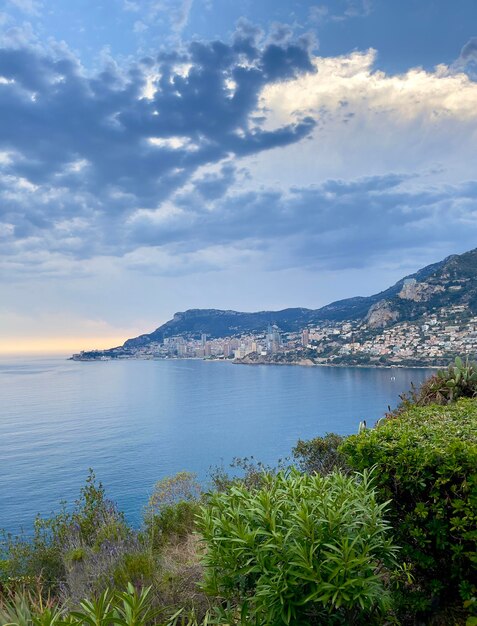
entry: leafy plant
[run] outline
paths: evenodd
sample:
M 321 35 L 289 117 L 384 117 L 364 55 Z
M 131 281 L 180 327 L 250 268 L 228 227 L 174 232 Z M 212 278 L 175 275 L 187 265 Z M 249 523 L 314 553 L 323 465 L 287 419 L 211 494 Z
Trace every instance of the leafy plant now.
M 116 592 L 115 597 L 115 604 L 117 616 L 115 622 L 121 626 L 143 626 L 154 621 L 159 611 L 153 609 L 151 601 L 151 587 L 141 589 L 140 591 L 136 590 L 133 585 L 129 583 L 125 592 Z
M 109 626 L 115 623 L 116 614 L 113 605 L 113 595 L 109 590 L 105 590 L 100 596 L 94 599 L 81 601 L 80 606 L 80 610 L 70 612 L 70 624 L 80 626 Z
M 195 523 L 196 515 L 199 510 L 199 502 L 192 502 L 183 501 L 175 504 L 162 507 L 159 513 L 146 519 L 147 532 L 151 544 L 154 549 L 159 549 L 167 543 L 182 541 L 195 530 Z
M 180 472 L 174 476 L 165 478 L 157 482 L 148 503 L 145 514 L 146 536 L 150 545 L 154 549 L 158 549 L 167 541 L 171 542 L 183 540 L 188 534 L 192 533 L 195 527 L 195 516 L 198 511 L 202 490 L 195 474 L 188 472 Z
M 389 514 L 404 559 L 414 564 L 416 582 L 430 602 L 435 603 L 445 595 L 456 597 L 463 584 L 475 581 L 477 574 L 477 402 L 470 399 L 461 399 L 450 405 L 439 407 L 435 405 L 423 407 L 411 406 L 394 419 L 385 421 L 378 427 L 347 438 L 341 448 L 351 465 L 361 471 L 372 466 L 376 466 L 376 478 L 383 500 L 390 500 Z
M 49 600 L 45 602 L 40 594 L 37 595 L 30 592 L 22 591 L 24 592 L 11 594 L 9 598 L 3 597 L 0 601 L 0 626 L 60 626 L 62 623 L 62 613 L 60 608 Z
M 317 437 L 308 441 L 299 440 L 293 450 L 293 455 L 298 464 L 300 470 L 309 474 L 318 473 L 325 475 L 337 469 L 344 471 L 348 469 L 345 457 L 339 450 L 339 446 L 344 442 L 344 437 L 334 433 L 328 433 L 322 437 Z
M 383 518 L 388 504 L 379 504 L 368 471 L 354 477 L 335 472 L 326 476 L 301 474 L 294 469 L 265 477 L 263 488 L 250 490 L 243 485 L 234 485 L 229 492 L 212 494 L 209 503 L 203 506 L 199 520 L 199 529 L 205 544 L 205 588 L 208 592 L 231 601 L 249 612 L 251 623 L 264 624 L 295 624 L 308 623 L 337 624 L 366 623 L 389 608 L 390 597 L 385 584 L 386 567 L 393 566 L 396 550 L 389 536 L 389 526 Z
M 142 587 L 146 587 L 154 583 L 158 569 L 158 564 L 154 556 L 149 550 L 143 549 L 137 549 L 139 550 L 126 552 L 117 562 L 112 572 L 111 576 L 115 587 L 120 589 L 126 587 L 131 581 L 135 586 Z
M 449 402 L 455 401 L 460 397 L 475 397 L 477 394 L 477 364 L 469 362 L 468 357 L 464 363 L 460 357 L 456 357 L 454 366 L 449 367 L 447 372 L 440 372 L 439 375 L 444 380 L 446 385 L 449 390 L 448 399 Z
M 100 587 L 105 587 L 105 576 L 127 552 L 138 551 L 134 535 L 125 522 L 124 517 L 112 502 L 107 499 L 102 485 L 96 481 L 94 473 L 90 470 L 85 485 L 81 490 L 80 497 L 70 512 L 64 503 L 59 513 L 48 518 L 36 517 L 32 536 L 22 535 L 17 537 L 6 535 L 0 545 L 0 581 L 18 580 L 19 584 L 30 580 L 34 582 L 39 578 L 44 581 L 44 589 L 46 593 L 53 592 L 76 601 L 97 590 L 96 582 L 101 581 Z
M 396 410 L 388 414 L 389 417 L 396 416 L 413 406 L 427 406 L 431 404 L 445 405 L 450 404 L 463 397 L 472 398 L 477 397 L 477 364 L 469 361 L 467 356 L 464 362 L 460 357 L 456 357 L 455 361 L 444 370 L 440 370 L 435 374 L 427 379 L 419 388 L 412 386 L 410 392 L 401 395 L 401 402 Z

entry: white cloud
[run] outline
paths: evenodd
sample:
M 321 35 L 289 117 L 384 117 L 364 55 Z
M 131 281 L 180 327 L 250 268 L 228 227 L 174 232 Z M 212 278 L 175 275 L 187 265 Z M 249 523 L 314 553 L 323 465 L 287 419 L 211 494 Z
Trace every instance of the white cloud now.
M 165 148 L 173 150 L 184 149 L 190 151 L 198 150 L 198 146 L 192 143 L 189 137 L 177 136 L 173 136 L 168 138 L 151 137 L 147 140 L 153 145 L 161 148 Z
M 336 111 L 346 102 L 352 110 L 365 114 L 384 113 L 397 122 L 405 122 L 422 116 L 433 121 L 436 117 L 453 118 L 460 120 L 477 120 L 477 109 L 475 105 L 477 94 L 477 84 L 461 73 L 453 74 L 446 65 L 437 66 L 433 73 L 420 68 L 412 68 L 403 74 L 389 75 L 374 68 L 377 52 L 372 49 L 365 52 L 355 52 L 347 56 L 333 57 L 315 57 L 314 62 L 316 73 L 303 75 L 285 84 L 268 85 L 265 89 L 262 98 L 263 105 L 269 107 L 277 118 L 289 118 L 297 111 L 314 112 L 319 113 L 322 107 Z
M 276 150 L 242 161 L 255 174 L 249 185 L 254 186 L 257 181 L 282 187 L 314 183 L 329 178 L 351 178 L 394 171 L 445 171 L 452 182 L 474 177 L 476 162 L 475 144 L 477 139 L 477 84 L 462 73 L 454 73 L 446 66 L 438 66 L 431 72 L 417 67 L 398 75 L 390 75 L 375 69 L 376 51 L 370 50 L 337 57 L 314 57 L 316 73 L 303 75 L 291 81 L 265 86 L 257 115 L 264 115 L 266 128 L 273 128 L 309 114 L 318 121 L 313 136 L 283 150 Z

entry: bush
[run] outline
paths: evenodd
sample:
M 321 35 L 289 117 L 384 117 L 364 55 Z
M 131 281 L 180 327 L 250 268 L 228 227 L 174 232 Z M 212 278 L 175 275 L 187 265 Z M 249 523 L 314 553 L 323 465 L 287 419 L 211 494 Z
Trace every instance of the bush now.
M 343 442 L 346 437 L 333 433 L 328 433 L 323 437 L 317 437 L 308 441 L 299 440 L 293 450 L 293 456 L 298 463 L 299 470 L 310 474 L 317 473 L 325 475 L 337 469 L 345 471 L 348 469 L 344 455 L 339 451 L 339 447 Z
M 439 371 L 425 380 L 419 388 L 412 386 L 410 392 L 401 395 L 401 402 L 396 410 L 388 414 L 388 417 L 393 417 L 414 406 L 427 406 L 433 404 L 443 405 L 450 404 L 461 398 L 473 398 L 477 396 L 477 364 L 457 357 L 454 362 L 445 369 Z
M 287 463 L 288 459 L 279 459 L 276 467 L 271 466 L 251 457 L 235 457 L 230 465 L 232 472 L 229 473 L 222 465 L 211 468 L 210 472 L 210 476 L 212 484 L 212 491 L 217 491 L 221 492 L 229 490 L 234 485 L 243 485 L 249 489 L 258 488 L 262 487 L 267 474 L 276 474 L 278 471 L 287 469 Z
M 218 622 L 210 620 L 207 612 L 203 620 L 193 611 L 176 610 L 171 617 L 167 617 L 168 611 L 157 610 L 154 606 L 151 588 L 137 590 L 129 582 L 124 591 L 107 589 L 94 599 L 83 599 L 79 602 L 77 610 L 71 610 L 52 601 L 45 602 L 34 594 L 23 592 L 14 594 L 7 598 L 0 598 L 0 626 L 202 626 Z
M 202 495 L 202 490 L 195 474 L 183 471 L 173 476 L 164 478 L 156 483 L 145 513 L 146 538 L 153 549 L 159 549 L 167 542 L 175 542 L 183 540 L 195 529 L 195 517 L 199 509 L 199 502 Z
M 136 587 L 146 587 L 152 585 L 157 574 L 157 564 L 152 554 L 148 551 L 138 551 L 125 554 L 117 563 L 114 569 L 112 576 L 115 588 L 121 589 L 126 587 L 129 581 Z
M 433 595 L 435 604 L 441 590 L 451 596 L 461 590 L 463 597 L 477 577 L 477 401 L 468 399 L 462 399 L 449 406 L 410 407 L 394 419 L 383 421 L 375 430 L 366 430 L 345 440 L 341 448 L 353 467 L 361 471 L 372 466 L 377 466 L 376 476 L 383 500 L 391 500 L 389 510 L 397 541 L 402 547 L 402 558 L 413 563 L 418 584 L 424 588 L 428 598 Z
M 22 593 L 14 593 L 9 597 L 0 599 L 0 626 L 62 626 L 63 624 L 61 608 L 49 601 L 45 603 L 40 596 L 23 591 Z
M 247 609 L 255 624 L 348 624 L 371 623 L 371 619 L 389 608 L 389 597 L 385 583 L 385 567 L 393 564 L 395 552 L 383 516 L 387 505 L 378 504 L 368 473 L 358 476 L 346 476 L 338 472 L 325 476 L 300 474 L 296 469 L 267 477 L 263 488 L 250 490 L 242 485 L 233 486 L 229 492 L 212 494 L 208 505 L 202 507 L 199 526 L 207 550 L 203 560 L 205 568 L 205 589 L 210 593 L 238 603 L 243 611 Z
M 195 530 L 195 524 L 196 516 L 199 511 L 199 502 L 192 502 L 182 501 L 175 504 L 162 507 L 159 513 L 153 516 L 147 517 L 147 531 L 150 543 L 153 549 L 159 549 L 167 543 L 174 543 L 182 541 Z
M 37 579 L 44 581 L 44 591 L 59 594 L 75 601 L 108 584 L 111 571 L 127 552 L 137 551 L 137 542 L 133 532 L 128 527 L 123 516 L 112 502 L 107 499 L 101 483 L 97 483 L 94 474 L 91 470 L 71 513 L 64 506 L 59 513 L 49 518 L 37 517 L 34 524 L 34 531 L 31 537 L 24 535 L 17 537 L 6 535 L 0 553 L 0 582 L 17 580 L 19 587 L 30 581 L 34 584 Z

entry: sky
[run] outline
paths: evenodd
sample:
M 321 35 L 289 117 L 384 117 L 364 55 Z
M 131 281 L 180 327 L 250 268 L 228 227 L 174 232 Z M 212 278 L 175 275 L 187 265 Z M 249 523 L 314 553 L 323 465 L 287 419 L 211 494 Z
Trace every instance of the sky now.
M 298 306 L 316 308 L 341 298 L 376 293 L 425 265 L 477 247 L 477 5 L 476 0 L 300 0 L 0 0 L 0 352 L 61 352 L 114 346 L 135 335 L 151 331 L 180 311 L 192 308 L 274 310 Z

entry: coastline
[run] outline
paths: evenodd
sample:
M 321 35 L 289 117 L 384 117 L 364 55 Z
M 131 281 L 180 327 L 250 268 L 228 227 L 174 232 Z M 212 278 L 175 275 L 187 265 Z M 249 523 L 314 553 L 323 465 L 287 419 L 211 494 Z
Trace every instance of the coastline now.
M 252 362 L 232 361 L 233 364 L 238 365 L 248 365 L 252 366 L 261 365 L 265 365 L 269 366 L 274 365 L 278 366 L 321 367 L 344 368 L 377 369 L 434 369 L 439 370 L 446 366 L 442 365 L 436 365 L 422 364 L 418 365 L 396 364 L 373 364 L 333 363 L 312 363 L 290 362 Z
M 425 363 L 412 365 L 404 363 L 396 364 L 377 364 L 369 363 L 365 364 L 349 363 L 334 363 L 330 362 L 316 363 L 307 358 L 299 361 L 278 362 L 264 360 L 256 361 L 246 360 L 205 358 L 199 357 L 186 357 L 188 358 L 174 357 L 167 358 L 161 357 L 149 357 L 131 356 L 120 358 L 76 358 L 70 357 L 66 360 L 71 360 L 77 362 L 97 362 L 120 361 L 130 360 L 145 361 L 201 361 L 209 363 L 226 363 L 236 365 L 256 366 L 263 365 L 270 366 L 311 367 L 353 368 L 368 369 L 441 369 L 447 365 L 438 365 Z

